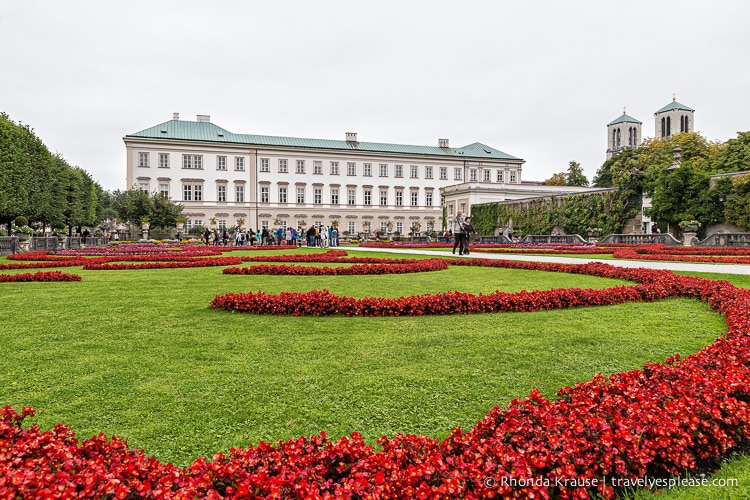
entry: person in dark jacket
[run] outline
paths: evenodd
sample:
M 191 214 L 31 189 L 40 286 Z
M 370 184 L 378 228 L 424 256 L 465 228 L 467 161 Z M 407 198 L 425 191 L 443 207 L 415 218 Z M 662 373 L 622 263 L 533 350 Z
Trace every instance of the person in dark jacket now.
M 463 230 L 464 220 L 463 215 L 461 211 L 459 211 L 453 221 L 453 225 L 454 243 L 452 253 L 455 254 L 457 246 L 459 249 L 459 255 L 461 255 L 465 249 L 464 228 Z
M 463 255 L 469 255 L 469 248 L 471 235 L 476 233 L 475 229 L 471 223 L 471 218 L 467 216 L 464 220 L 464 226 L 463 224 L 465 244 L 464 247 Z

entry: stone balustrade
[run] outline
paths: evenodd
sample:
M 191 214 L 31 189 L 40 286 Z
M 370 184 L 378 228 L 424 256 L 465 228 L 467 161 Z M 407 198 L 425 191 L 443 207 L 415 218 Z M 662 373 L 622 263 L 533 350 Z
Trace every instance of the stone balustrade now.
M 671 246 L 682 246 L 683 243 L 670 234 L 666 233 L 654 233 L 650 234 L 611 234 L 602 239 L 600 243 L 607 244 L 632 244 L 636 245 L 653 244 L 663 244 Z

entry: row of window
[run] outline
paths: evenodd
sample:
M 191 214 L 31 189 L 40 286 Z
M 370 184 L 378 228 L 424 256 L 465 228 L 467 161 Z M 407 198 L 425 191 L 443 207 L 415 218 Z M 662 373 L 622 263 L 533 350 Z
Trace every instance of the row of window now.
M 357 205 L 357 190 L 352 188 L 347 189 L 345 194 L 346 198 L 342 199 L 343 192 L 336 188 L 331 188 L 328 202 L 332 205 Z M 373 190 L 365 188 L 362 192 L 362 205 L 371 206 L 375 203 Z M 403 190 L 396 190 L 394 194 L 393 205 L 398 206 L 405 206 L 407 199 Z M 389 194 L 387 189 L 382 189 L 377 192 L 378 197 L 377 201 L 380 206 L 389 206 Z M 296 204 L 306 204 L 306 187 L 296 187 Z M 278 187 L 277 203 L 288 203 L 288 187 Z M 270 187 L 261 185 L 260 192 L 260 203 L 270 203 Z M 313 191 L 312 204 L 323 204 L 323 189 L 315 187 Z M 410 206 L 420 206 L 419 191 L 410 190 L 408 200 Z M 434 203 L 433 191 L 425 191 L 425 206 L 431 207 Z
M 194 169 L 203 170 L 203 155 L 196 155 L 184 154 L 182 157 L 182 169 Z M 138 167 L 150 167 L 150 153 L 146 152 L 138 152 Z M 158 168 L 170 168 L 169 153 L 158 153 Z M 245 171 L 245 157 L 238 156 L 234 158 L 234 171 Z M 227 169 L 227 156 L 216 156 L 216 169 L 226 171 Z
M 635 127 L 628 127 L 628 147 L 634 148 L 637 147 L 638 135 L 638 129 Z M 621 130 L 618 128 L 612 130 L 611 146 L 613 150 L 614 149 L 619 150 L 621 147 Z
M 479 181 L 480 171 L 483 182 L 492 182 L 492 170 L 496 172 L 495 181 L 501 183 L 506 182 L 504 170 L 470 168 L 469 173 L 469 181 L 475 182 Z M 183 154 L 182 159 L 182 169 L 203 169 L 203 155 L 197 155 Z M 150 167 L 150 152 L 140 152 L 138 167 Z M 346 162 L 346 176 L 358 176 L 358 167 L 356 162 Z M 227 171 L 227 156 L 216 156 L 216 170 Z M 169 153 L 158 153 L 159 168 L 169 168 Z M 379 164 L 377 171 L 379 177 L 390 177 L 390 164 Z M 362 163 L 362 175 L 366 177 L 372 177 L 374 173 L 373 163 Z M 245 157 L 234 157 L 234 171 L 245 171 Z M 393 166 L 393 178 L 404 178 L 405 166 L 397 164 Z M 296 160 L 295 174 L 306 174 L 306 160 Z M 329 175 L 339 175 L 340 171 L 339 161 L 329 161 Z M 288 160 L 284 159 L 278 159 L 278 173 L 289 173 Z M 410 165 L 408 168 L 409 178 L 418 179 L 420 174 L 418 165 Z M 270 159 L 263 157 L 260 161 L 260 172 L 270 172 Z M 454 167 L 453 181 L 463 181 L 463 167 Z M 323 174 L 323 162 L 315 160 L 313 164 L 313 174 Z M 439 180 L 448 180 L 448 167 L 438 167 Z M 424 179 L 433 179 L 433 166 L 424 166 Z M 516 170 L 510 170 L 507 182 L 512 183 L 517 183 L 517 174 Z M 619 130 L 617 140 L 619 144 Z
M 374 175 L 375 170 L 372 163 L 362 163 L 362 175 L 369 177 Z M 379 164 L 377 171 L 379 177 L 390 177 L 390 168 L 389 164 Z M 329 175 L 340 175 L 340 162 L 336 161 L 329 161 Z M 354 176 L 358 175 L 356 162 L 346 162 L 346 175 L 350 176 Z M 280 173 L 289 173 L 288 159 L 278 159 L 278 167 L 277 171 Z M 296 160 L 296 166 L 295 173 L 302 174 L 306 173 L 306 160 Z M 403 178 L 405 170 L 403 165 L 393 165 L 393 176 L 397 178 Z M 260 158 L 260 172 L 270 172 L 270 159 L 266 158 Z M 415 179 L 419 178 L 419 165 L 411 165 L 408 167 L 409 177 Z M 323 174 L 323 162 L 317 160 L 313 162 L 313 174 Z M 424 179 L 433 179 L 433 166 L 424 166 Z M 448 167 L 440 167 L 440 179 L 447 180 L 448 172 Z M 454 173 L 460 177 L 460 168 L 456 168 Z
M 357 205 L 357 190 L 350 188 L 346 190 L 346 197 L 345 201 L 341 198 L 342 192 L 337 188 L 331 188 L 328 201 L 331 205 Z M 362 189 L 362 205 L 371 206 L 375 203 L 374 194 L 378 195 L 377 203 L 381 206 L 388 206 L 390 202 L 388 189 L 381 189 L 374 193 L 372 189 Z M 204 201 L 203 183 L 183 183 L 182 188 L 182 201 Z M 410 190 L 407 198 L 403 190 L 396 190 L 393 199 L 393 206 L 404 206 L 408 202 L 410 206 L 419 206 L 420 199 L 418 190 Z M 219 184 L 217 188 L 216 202 L 229 202 L 227 185 Z M 234 202 L 241 203 L 245 201 L 245 185 L 234 185 Z M 289 192 L 287 187 L 278 187 L 277 203 L 289 203 Z M 323 188 L 314 187 L 312 194 L 312 204 L 323 204 Z M 296 204 L 305 204 L 307 191 L 305 187 L 296 187 Z M 260 186 L 260 203 L 270 203 L 270 188 L 266 186 Z M 424 206 L 431 207 L 434 203 L 434 196 L 432 191 L 425 191 Z M 158 192 L 170 198 L 169 183 L 159 183 Z M 148 183 L 139 183 L 139 189 L 148 192 L 149 187 Z
M 469 171 L 470 181 L 478 182 L 480 170 L 483 182 L 492 182 L 492 170 L 496 171 L 496 182 L 505 183 L 505 171 L 496 169 L 483 169 L 471 168 Z M 346 176 L 358 176 L 357 162 L 346 162 Z M 374 175 L 375 170 L 372 163 L 362 163 L 362 176 L 369 177 Z M 379 177 L 390 177 L 390 164 L 379 164 L 377 171 Z M 405 171 L 404 165 L 395 164 L 393 168 L 393 177 L 403 179 Z M 329 164 L 329 175 L 340 175 L 340 163 L 332 160 Z M 288 173 L 288 159 L 278 159 L 278 173 Z M 409 177 L 413 179 L 419 179 L 419 165 L 410 165 L 408 169 Z M 313 174 L 323 174 L 323 161 L 313 161 Z M 261 158 L 260 172 L 270 172 L 270 160 L 266 158 Z M 302 174 L 306 173 L 305 168 L 305 160 L 296 160 L 296 168 L 295 173 Z M 463 180 L 463 167 L 454 167 L 454 180 L 459 181 Z M 439 167 L 438 171 L 440 180 L 448 180 L 448 167 Z M 424 166 L 424 179 L 434 179 L 432 166 Z M 510 170 L 508 182 L 513 183 L 517 182 L 517 171 Z

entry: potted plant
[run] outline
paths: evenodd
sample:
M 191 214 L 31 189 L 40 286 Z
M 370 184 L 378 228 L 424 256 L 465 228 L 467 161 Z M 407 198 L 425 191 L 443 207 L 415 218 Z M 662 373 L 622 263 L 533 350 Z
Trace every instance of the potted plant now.
M 178 231 L 182 232 L 182 231 L 187 220 L 185 216 L 180 215 L 176 217 L 175 222 L 176 220 L 175 225 Z
M 699 221 L 692 218 L 687 218 L 679 222 L 678 224 L 682 231 L 687 232 L 697 232 L 698 228 L 701 227 L 701 223 Z
M 244 218 L 241 217 L 236 220 L 237 226 L 241 229 L 245 222 Z
M 602 228 L 598 227 L 593 227 L 589 226 L 587 229 L 589 237 L 592 238 L 598 238 L 602 231 Z
M 390 234 L 393 230 L 394 225 L 392 221 L 389 220 L 386 225 L 388 234 L 389 232 Z
M 149 217 L 142 217 L 140 220 L 142 230 L 146 231 L 150 228 L 150 224 Z

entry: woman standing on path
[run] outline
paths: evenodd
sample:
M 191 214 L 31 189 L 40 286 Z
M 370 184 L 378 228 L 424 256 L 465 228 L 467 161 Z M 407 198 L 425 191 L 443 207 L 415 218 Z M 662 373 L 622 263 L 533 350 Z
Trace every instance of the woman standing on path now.
M 454 255 L 458 246 L 459 249 L 459 255 L 463 254 L 465 249 L 464 228 L 464 220 L 462 212 L 458 211 L 456 216 L 453 221 L 454 246 L 452 252 Z

